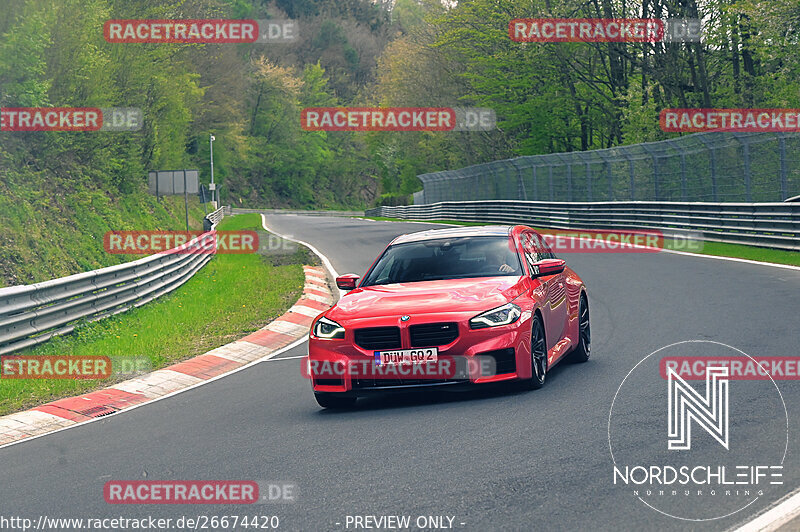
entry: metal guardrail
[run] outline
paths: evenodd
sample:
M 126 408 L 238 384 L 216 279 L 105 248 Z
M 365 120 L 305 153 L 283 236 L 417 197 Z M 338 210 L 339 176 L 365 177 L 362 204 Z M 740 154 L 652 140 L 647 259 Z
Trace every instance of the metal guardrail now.
M 707 241 L 752 245 L 780 249 L 800 251 L 800 203 L 689 203 L 667 202 L 544 202 L 497 200 L 482 201 L 443 202 L 431 204 L 389 207 L 385 206 L 367 210 L 365 215 L 417 220 L 455 220 L 488 223 L 519 224 L 558 229 L 658 229 L 665 235 L 700 235 Z
M 225 207 L 221 207 L 205 216 L 207 219 L 212 222 L 212 228 L 216 226 L 223 218 L 225 214 Z
M 132 308 L 137 308 L 176 289 L 188 280 L 212 258 L 213 254 L 177 253 L 180 249 L 191 245 L 194 240 L 165 253 L 157 254 L 126 263 L 29 285 L 14 286 L 0 289 L 0 356 L 45 342 L 55 336 L 66 334 L 73 331 L 78 323 L 85 321 L 94 321 L 121 313 Z M 222 219 L 223 211 L 221 207 L 207 216 L 213 227 Z
M 282 214 L 292 214 L 308 216 L 334 216 L 339 217 L 362 216 L 364 211 L 350 211 L 328 210 L 314 210 L 316 211 L 298 210 L 272 209 L 256 209 L 232 208 L 231 211 L 236 214 L 251 213 Z

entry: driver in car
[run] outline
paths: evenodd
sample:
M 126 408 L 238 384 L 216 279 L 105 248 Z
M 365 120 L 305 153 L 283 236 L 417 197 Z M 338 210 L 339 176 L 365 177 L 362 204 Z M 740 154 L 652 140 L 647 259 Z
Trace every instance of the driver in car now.
M 507 252 L 504 257 L 494 254 L 488 254 L 487 259 L 487 266 L 490 271 L 496 271 L 500 273 L 513 273 L 516 269 L 509 265 L 509 261 L 512 265 L 515 261 L 511 259 L 510 252 Z

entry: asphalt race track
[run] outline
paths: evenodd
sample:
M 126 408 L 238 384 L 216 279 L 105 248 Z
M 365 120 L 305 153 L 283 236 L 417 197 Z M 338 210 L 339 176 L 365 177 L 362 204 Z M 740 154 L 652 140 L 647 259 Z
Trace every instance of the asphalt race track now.
M 800 342 L 800 271 L 674 254 L 609 254 L 579 253 L 564 256 L 589 286 L 592 327 L 592 359 L 586 364 L 563 364 L 552 371 L 544 388 L 534 392 L 491 390 L 474 393 L 375 397 L 362 400 L 357 410 L 342 412 L 323 411 L 316 405 L 308 382 L 301 376 L 299 359 L 280 360 L 305 354 L 305 343 L 270 360 L 195 389 L 125 413 L 0 450 L 0 508 L 3 515 L 73 517 L 239 515 L 278 515 L 281 530 L 344 530 L 347 515 L 453 516 L 456 530 L 724 530 L 740 523 L 800 485 L 797 427 L 800 422 L 800 382 L 778 381 L 789 415 L 789 444 L 782 485 L 769 490 L 747 509 L 728 518 L 700 523 L 672 519 L 646 507 L 625 488 L 613 485 L 607 434 L 609 408 L 622 379 L 643 357 L 664 346 L 683 340 L 711 340 L 728 344 L 753 355 L 797 356 Z M 284 481 L 298 485 L 297 503 L 250 506 L 153 506 L 109 505 L 102 499 L 105 481 L 125 480 L 197 479 Z M 362 274 L 388 241 L 398 234 L 426 229 L 428 225 L 313 216 L 267 215 L 267 224 L 272 230 L 312 244 L 330 259 L 337 272 Z M 765 419 L 760 401 L 754 400 L 750 411 L 738 411 L 731 419 L 731 437 L 758 444 L 772 430 L 776 419 Z M 664 393 L 665 387 L 636 390 L 643 398 Z M 630 420 L 628 431 L 647 425 L 645 420 Z M 684 505 L 704 504 L 688 497 Z

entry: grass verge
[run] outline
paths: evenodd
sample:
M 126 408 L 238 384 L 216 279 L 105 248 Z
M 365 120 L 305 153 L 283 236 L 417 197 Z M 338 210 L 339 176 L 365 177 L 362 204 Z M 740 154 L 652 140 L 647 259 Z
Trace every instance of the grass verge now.
M 102 245 L 104 233 L 111 230 L 185 230 L 184 197 L 170 196 L 158 199 L 142 191 L 115 196 L 108 192 L 88 186 L 72 192 L 57 193 L 52 190 L 53 184 L 23 181 L 19 184 L 0 182 L 0 287 L 34 283 L 126 262 L 138 256 L 106 253 Z M 202 229 L 202 219 L 210 205 L 202 206 L 195 196 L 189 200 L 189 221 L 191 230 Z
M 707 255 L 738 258 L 756 261 L 796 266 L 800 266 L 800 252 L 772 249 L 745 245 L 721 243 L 708 241 L 704 242 L 702 250 L 696 252 L 687 250 L 682 246 L 676 246 L 672 239 L 665 238 L 664 245 L 666 249 L 673 249 L 677 248 L 681 250 L 702 255 Z M 463 226 L 478 226 L 487 224 L 479 222 L 468 222 L 453 220 L 410 220 L 382 217 L 361 217 L 372 220 L 404 222 L 413 221 L 422 221 L 435 224 L 449 224 Z M 542 233 L 547 233 L 554 230 L 535 226 L 536 230 Z
M 303 264 L 314 264 L 317 260 L 306 248 L 297 247 L 290 256 L 268 257 L 257 254 L 220 254 L 214 258 L 190 280 L 174 292 L 144 306 L 101 321 L 82 325 L 72 334 L 52 340 L 40 346 L 14 354 L 125 357 L 135 356 L 148 360 L 154 370 L 197 355 L 235 340 L 260 328 L 287 310 L 301 295 L 304 282 Z M 127 376 L 102 380 L 38 379 L 0 379 L 0 415 L 111 385 Z M 261 229 L 261 218 L 256 213 L 225 218 L 217 229 L 226 230 Z

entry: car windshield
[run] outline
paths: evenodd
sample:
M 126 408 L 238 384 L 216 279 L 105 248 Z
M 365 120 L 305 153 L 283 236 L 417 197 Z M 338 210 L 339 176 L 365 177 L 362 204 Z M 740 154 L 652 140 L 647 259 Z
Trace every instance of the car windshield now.
M 439 239 L 392 245 L 388 248 L 367 275 L 361 286 L 365 286 L 435 280 L 463 278 L 501 276 L 522 276 L 522 269 L 517 253 L 511 248 L 509 237 L 495 237 L 477 236 Z

